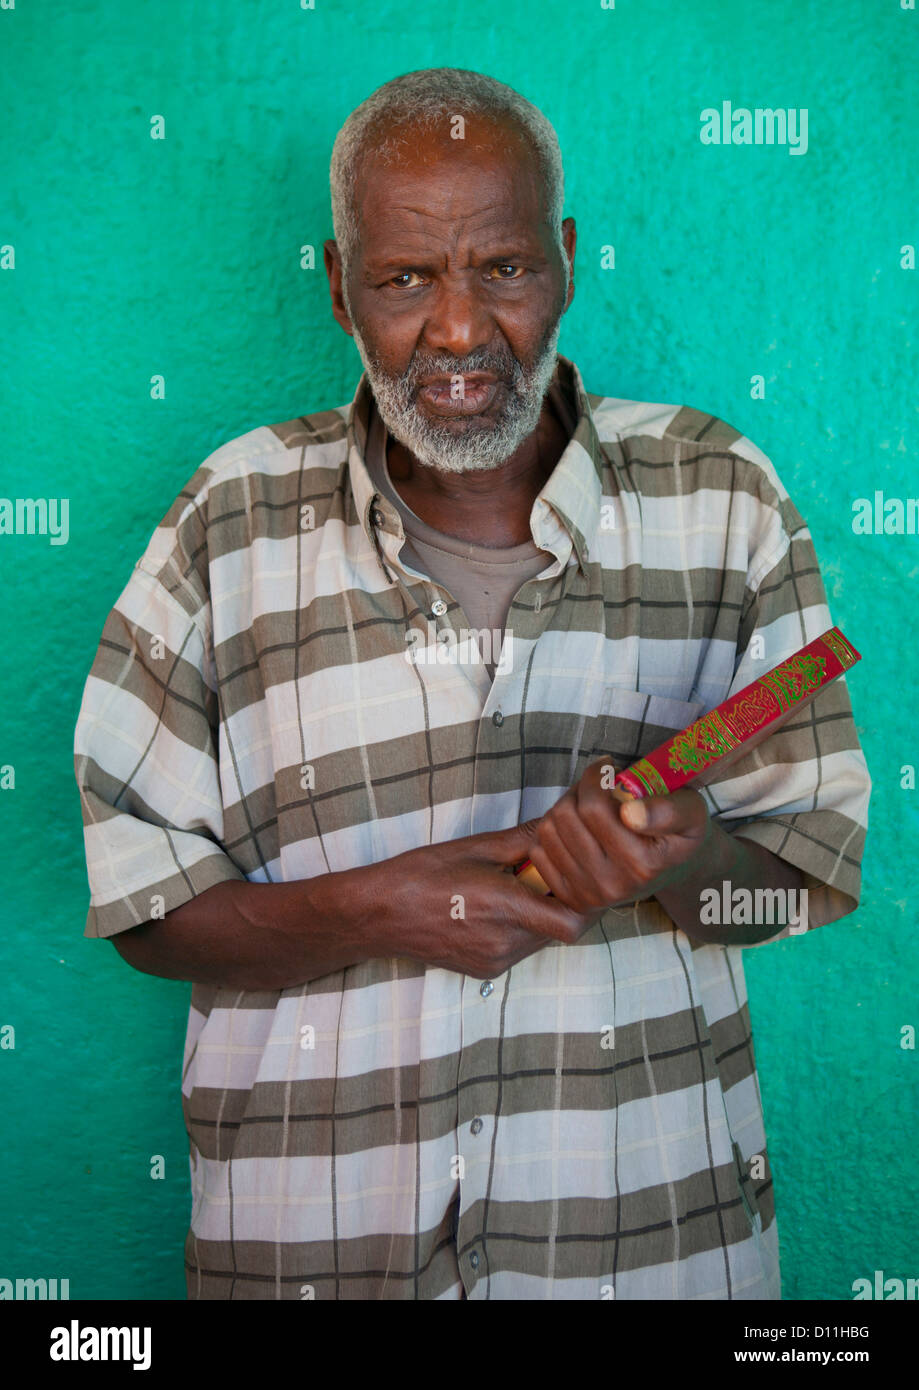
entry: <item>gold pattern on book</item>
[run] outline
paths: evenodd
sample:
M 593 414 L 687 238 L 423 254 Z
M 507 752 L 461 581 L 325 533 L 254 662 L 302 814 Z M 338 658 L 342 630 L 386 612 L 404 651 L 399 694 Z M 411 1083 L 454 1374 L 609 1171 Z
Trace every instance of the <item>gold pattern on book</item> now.
M 675 770 L 688 774 L 694 774 L 738 746 L 741 741 L 735 736 L 715 709 L 707 715 L 696 721 L 671 741 L 668 765 Z
M 855 663 L 856 658 L 853 650 L 842 635 L 837 629 L 832 629 L 823 635 L 822 640 L 827 647 L 834 653 L 843 668 L 847 669 Z
M 738 699 L 731 707 L 724 712 L 724 719 L 740 740 L 747 738 L 768 721 L 780 713 L 780 707 L 775 695 L 764 685 L 757 683 L 754 689 L 742 699 Z
M 789 709 L 821 686 L 825 679 L 826 658 L 818 657 L 806 651 L 796 655 L 761 678 L 775 694 L 783 711 Z
M 642 758 L 627 769 L 627 773 L 637 779 L 651 795 L 666 795 L 669 789 L 663 777 L 659 771 L 648 759 Z

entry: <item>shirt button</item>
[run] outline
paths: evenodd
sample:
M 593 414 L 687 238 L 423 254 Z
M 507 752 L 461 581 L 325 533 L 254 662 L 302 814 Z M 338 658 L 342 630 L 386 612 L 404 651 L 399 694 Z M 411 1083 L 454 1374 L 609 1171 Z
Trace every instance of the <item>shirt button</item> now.
M 432 605 L 432 612 L 437 615 L 443 615 L 447 610 L 447 605 L 445 601 L 441 599 L 436 599 Z
M 485 981 L 480 988 L 480 993 L 483 998 L 488 998 L 494 989 L 494 984 L 490 981 Z
M 477 1269 L 479 1262 L 479 1258 L 478 1253 L 474 1251 L 469 1255 L 470 1263 L 473 1269 Z
M 470 1127 L 472 1135 L 478 1135 L 481 1131 L 483 1127 L 483 1123 L 482 1119 L 477 1117 L 472 1122 Z
M 492 716 L 493 725 L 499 726 L 503 724 L 504 718 L 503 714 L 500 710 L 496 710 Z

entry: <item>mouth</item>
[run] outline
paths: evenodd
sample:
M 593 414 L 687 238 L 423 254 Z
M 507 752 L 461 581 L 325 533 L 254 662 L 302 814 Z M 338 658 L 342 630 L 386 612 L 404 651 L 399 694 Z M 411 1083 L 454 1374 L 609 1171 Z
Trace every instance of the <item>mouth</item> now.
M 418 391 L 418 399 L 430 412 L 443 417 L 451 417 L 477 415 L 487 410 L 494 400 L 502 383 L 494 377 L 481 373 L 457 374 L 453 377 L 445 376 L 432 378 L 422 384 Z

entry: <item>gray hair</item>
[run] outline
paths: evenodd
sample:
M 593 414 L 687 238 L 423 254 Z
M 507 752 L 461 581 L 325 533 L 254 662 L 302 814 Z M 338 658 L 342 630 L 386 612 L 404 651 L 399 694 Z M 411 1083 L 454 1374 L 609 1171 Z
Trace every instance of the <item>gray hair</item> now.
M 368 97 L 347 117 L 335 140 L 331 157 L 330 182 L 334 231 L 345 273 L 358 241 L 358 220 L 353 199 L 360 163 L 372 140 L 374 152 L 383 156 L 393 153 L 405 142 L 387 132 L 391 126 L 405 123 L 428 128 L 456 115 L 483 117 L 492 120 L 511 119 L 529 140 L 535 152 L 544 181 L 547 221 L 564 256 L 561 225 L 564 197 L 564 181 L 561 154 L 555 130 L 542 112 L 514 89 L 476 71 L 448 68 L 434 68 L 409 72 L 386 82 Z

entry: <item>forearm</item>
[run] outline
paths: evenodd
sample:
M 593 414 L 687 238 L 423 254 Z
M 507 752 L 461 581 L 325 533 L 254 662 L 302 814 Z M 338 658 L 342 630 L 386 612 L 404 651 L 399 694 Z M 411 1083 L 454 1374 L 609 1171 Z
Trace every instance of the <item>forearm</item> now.
M 382 953 L 375 929 L 377 918 L 367 871 L 359 868 L 281 884 L 256 884 L 237 880 L 218 883 L 167 914 L 162 920 L 148 922 L 110 938 L 121 956 L 136 969 L 157 976 L 243 990 L 281 990 L 336 971 Z
M 655 896 L 676 925 L 696 940 L 723 945 L 754 945 L 779 934 L 788 921 L 787 907 L 791 890 L 799 894 L 804 880 L 800 870 L 753 841 L 725 832 L 716 822 L 711 822 L 711 835 L 691 863 L 687 874 L 680 882 L 658 891 Z M 781 889 L 775 919 L 740 925 L 721 922 L 719 926 L 701 922 L 703 894 L 716 892 L 721 900 L 725 882 L 728 886 L 728 902 L 737 889 L 752 893 L 754 902 L 757 889 Z M 797 895 L 792 901 L 799 903 Z
M 135 968 L 154 975 L 241 990 L 282 990 L 369 960 L 403 959 L 484 979 L 494 978 L 553 941 L 572 942 L 593 924 L 596 914 L 582 915 L 525 891 L 507 870 L 526 855 L 532 834 L 524 825 L 415 848 L 368 865 L 288 883 L 264 885 L 235 880 L 217 884 L 159 919 L 111 937 L 120 954 Z

